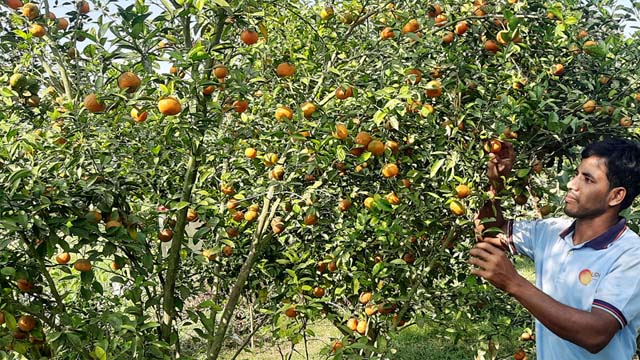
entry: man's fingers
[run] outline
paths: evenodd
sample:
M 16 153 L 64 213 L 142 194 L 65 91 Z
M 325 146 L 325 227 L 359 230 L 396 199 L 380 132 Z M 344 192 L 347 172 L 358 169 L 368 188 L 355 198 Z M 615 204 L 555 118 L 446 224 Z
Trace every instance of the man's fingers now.
M 503 238 L 501 237 L 484 237 L 483 236 L 482 241 L 490 244 L 503 250 L 505 250 L 507 245 Z
M 482 241 L 484 242 L 482 242 L 477 243 L 474 247 L 475 250 L 477 248 L 483 250 L 488 253 L 492 255 L 498 255 L 504 252 L 504 250 L 500 247 L 492 244 L 492 243 Z

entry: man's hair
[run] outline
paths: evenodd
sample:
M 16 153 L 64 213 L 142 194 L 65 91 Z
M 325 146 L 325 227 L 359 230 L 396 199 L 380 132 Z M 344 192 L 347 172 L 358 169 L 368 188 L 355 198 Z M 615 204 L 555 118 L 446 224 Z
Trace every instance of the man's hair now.
M 617 187 L 624 187 L 626 190 L 626 195 L 620 205 L 622 210 L 630 206 L 640 191 L 640 143 L 626 139 L 616 138 L 610 138 L 599 142 L 593 143 L 585 147 L 581 153 L 582 159 L 594 156 L 604 159 L 607 170 L 607 175 L 610 185 L 610 189 Z

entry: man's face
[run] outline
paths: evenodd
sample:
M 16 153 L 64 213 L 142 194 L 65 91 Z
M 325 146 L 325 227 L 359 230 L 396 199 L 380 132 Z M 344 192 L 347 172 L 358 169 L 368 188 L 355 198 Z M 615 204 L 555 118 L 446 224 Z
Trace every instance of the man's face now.
M 564 210 L 567 215 L 577 219 L 590 218 L 594 218 L 602 214 L 611 207 L 609 205 L 610 184 L 607 178 L 607 167 L 603 158 L 592 156 L 582 160 L 574 176 L 567 185 L 568 190 L 565 199 L 565 206 Z

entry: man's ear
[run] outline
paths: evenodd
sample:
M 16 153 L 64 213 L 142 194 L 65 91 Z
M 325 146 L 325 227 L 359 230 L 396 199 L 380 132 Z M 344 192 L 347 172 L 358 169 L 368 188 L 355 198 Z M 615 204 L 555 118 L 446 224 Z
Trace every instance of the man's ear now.
M 609 197 L 608 206 L 613 207 L 620 205 L 623 201 L 625 197 L 627 192 L 626 188 L 622 187 L 617 187 L 610 190 Z

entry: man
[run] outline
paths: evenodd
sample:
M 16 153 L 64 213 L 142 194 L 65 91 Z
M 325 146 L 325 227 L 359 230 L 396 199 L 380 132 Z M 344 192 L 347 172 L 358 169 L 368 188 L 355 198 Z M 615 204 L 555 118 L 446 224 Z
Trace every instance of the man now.
M 640 189 L 640 144 L 622 139 L 610 139 L 588 145 L 583 151 L 581 163 L 567 186 L 564 213 L 575 220 L 557 218 L 508 222 L 503 219 L 499 200 L 492 200 L 479 210 L 478 219 L 492 217 L 493 224 L 476 222 L 478 232 L 487 229 L 480 237 L 481 241 L 470 251 L 471 273 L 480 276 L 518 300 L 536 319 L 536 337 L 537 357 L 542 360 L 601 359 L 631 359 L 636 349 L 637 330 L 640 325 L 640 237 L 626 226 L 626 220 L 619 215 L 620 211 L 630 206 Z M 489 160 L 488 175 L 492 191 L 497 194 L 503 189 L 503 178 L 509 175 L 515 155 L 511 145 L 504 143 L 502 151 Z M 507 247 L 513 253 L 528 256 L 534 260 L 536 271 L 536 287 L 518 273 L 504 252 Z M 494 237 L 489 234 L 489 227 L 502 229 L 503 233 Z

